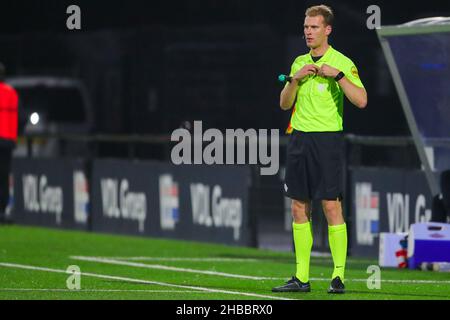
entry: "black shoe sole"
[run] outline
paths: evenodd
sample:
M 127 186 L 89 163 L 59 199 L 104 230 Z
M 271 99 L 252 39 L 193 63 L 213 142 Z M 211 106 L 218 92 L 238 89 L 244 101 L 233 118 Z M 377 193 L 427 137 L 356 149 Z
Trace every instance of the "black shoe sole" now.
M 287 292 L 299 292 L 306 293 L 311 291 L 311 289 L 309 288 L 307 289 L 272 289 L 272 292 L 276 292 L 280 293 Z
M 327 293 L 328 292 L 330 294 L 344 294 L 345 292 L 345 290 L 343 289 L 328 289 Z

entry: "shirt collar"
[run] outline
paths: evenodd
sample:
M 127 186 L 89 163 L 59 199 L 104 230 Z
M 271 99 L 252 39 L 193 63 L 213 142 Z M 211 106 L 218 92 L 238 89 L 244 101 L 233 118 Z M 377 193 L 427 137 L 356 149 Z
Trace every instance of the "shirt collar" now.
M 326 62 L 329 58 L 333 51 L 334 50 L 330 44 L 327 50 L 323 56 L 317 61 L 315 62 Z M 310 50 L 309 55 L 310 60 L 314 62 L 312 59 L 311 52 Z

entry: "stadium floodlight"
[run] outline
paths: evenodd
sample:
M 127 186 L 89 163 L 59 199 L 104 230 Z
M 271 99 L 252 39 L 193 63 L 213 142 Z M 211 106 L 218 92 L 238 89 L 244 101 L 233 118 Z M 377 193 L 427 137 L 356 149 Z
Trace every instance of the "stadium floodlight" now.
M 439 176 L 442 171 L 450 169 L 450 92 L 447 88 L 450 88 L 450 17 L 434 17 L 411 21 L 404 24 L 392 26 L 384 26 L 376 30 L 397 91 L 424 170 L 431 192 L 433 196 L 440 193 Z

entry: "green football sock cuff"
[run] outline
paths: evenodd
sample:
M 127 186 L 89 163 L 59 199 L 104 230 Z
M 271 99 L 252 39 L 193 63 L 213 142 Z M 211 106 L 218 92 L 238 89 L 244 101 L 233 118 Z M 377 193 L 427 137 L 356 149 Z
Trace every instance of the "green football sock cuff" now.
M 338 276 L 344 281 L 345 266 L 346 262 L 347 250 L 347 230 L 345 222 L 344 224 L 332 226 L 328 226 L 329 239 L 329 243 L 332 256 L 333 257 L 334 267 L 332 278 L 333 279 Z
M 293 233 L 295 249 L 296 261 L 296 276 L 300 281 L 305 283 L 309 281 L 309 276 L 310 256 L 313 242 L 312 227 L 312 223 L 310 222 L 299 224 L 293 223 Z

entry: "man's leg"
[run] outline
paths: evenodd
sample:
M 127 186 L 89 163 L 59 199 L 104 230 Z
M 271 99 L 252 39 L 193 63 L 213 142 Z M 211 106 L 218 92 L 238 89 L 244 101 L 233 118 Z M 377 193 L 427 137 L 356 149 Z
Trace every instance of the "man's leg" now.
M 341 202 L 338 200 L 323 200 L 322 204 L 325 215 L 328 222 L 329 244 L 333 259 L 334 265 L 334 269 L 332 279 L 339 277 L 342 282 L 344 282 L 345 267 L 347 252 L 347 231 L 345 222 L 343 216 Z
M 4 220 L 5 216 L 5 210 L 8 202 L 9 196 L 9 175 L 11 159 L 11 152 L 9 148 L 0 147 L 0 221 Z
M 296 262 L 296 276 L 294 277 L 283 285 L 272 289 L 273 292 L 310 292 L 309 275 L 310 254 L 311 252 L 313 238 L 312 237 L 311 212 L 311 206 L 310 202 L 305 202 L 294 200 L 292 200 L 292 214 L 294 222 L 293 223 L 293 235 L 295 248 Z
M 295 200 L 292 200 L 292 205 L 291 205 L 293 220 L 293 235 L 295 248 L 296 262 L 296 276 L 301 282 L 306 283 L 309 281 L 309 274 L 310 258 L 313 241 L 311 218 L 311 202 L 307 202 Z

